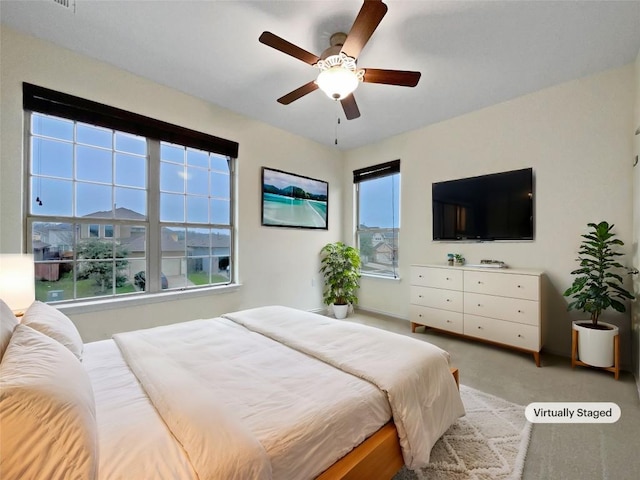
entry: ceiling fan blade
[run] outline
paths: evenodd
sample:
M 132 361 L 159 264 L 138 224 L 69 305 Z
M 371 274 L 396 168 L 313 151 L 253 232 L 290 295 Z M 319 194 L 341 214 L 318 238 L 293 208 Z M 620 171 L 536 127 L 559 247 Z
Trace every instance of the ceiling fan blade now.
M 360 117 L 360 112 L 354 97 L 353 94 L 349 94 L 349 95 L 340 101 L 346 116 L 347 120 L 351 120 Z
M 376 0 L 365 0 L 347 36 L 347 38 L 341 50 L 347 55 L 353 58 L 357 58 L 386 13 L 388 8 L 382 1 Z
M 270 32 L 266 31 L 260 35 L 259 40 L 262 43 L 286 54 L 298 59 L 310 65 L 313 65 L 318 62 L 319 57 L 293 44 Z
M 307 94 L 312 92 L 318 89 L 318 85 L 313 81 L 312 81 L 283 96 L 277 100 L 280 104 L 287 105 Z
M 364 68 L 365 71 L 363 81 L 369 83 L 378 83 L 392 85 L 411 87 L 415 87 L 417 84 L 421 76 L 421 72 L 410 71 L 394 70 L 376 69 Z

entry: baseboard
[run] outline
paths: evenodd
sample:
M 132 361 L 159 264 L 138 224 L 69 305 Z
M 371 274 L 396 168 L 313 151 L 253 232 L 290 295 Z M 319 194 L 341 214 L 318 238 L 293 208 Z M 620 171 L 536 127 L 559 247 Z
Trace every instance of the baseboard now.
M 571 354 L 563 351 L 560 351 L 543 347 L 540 353 L 543 355 L 547 354 L 556 356 L 570 360 L 571 358 Z
M 375 309 L 360 307 L 359 306 L 355 309 L 364 313 L 370 313 L 384 316 L 409 322 L 409 319 L 405 317 L 395 314 Z

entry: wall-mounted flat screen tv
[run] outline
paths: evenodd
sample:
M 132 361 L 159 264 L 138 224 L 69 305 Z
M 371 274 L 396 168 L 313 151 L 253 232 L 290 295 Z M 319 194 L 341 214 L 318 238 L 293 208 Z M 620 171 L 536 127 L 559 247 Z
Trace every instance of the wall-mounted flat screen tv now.
M 433 239 L 443 241 L 534 240 L 534 207 L 533 172 L 531 168 L 523 169 L 480 176 L 432 183 Z

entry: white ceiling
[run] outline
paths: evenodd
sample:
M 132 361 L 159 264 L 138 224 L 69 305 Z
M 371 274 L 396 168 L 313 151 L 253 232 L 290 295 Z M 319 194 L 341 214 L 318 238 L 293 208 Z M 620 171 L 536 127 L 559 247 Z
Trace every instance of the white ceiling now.
M 338 113 L 342 119 L 338 130 L 339 148 L 349 149 L 440 121 L 569 80 L 633 62 L 640 51 L 640 1 L 414 1 L 386 0 L 388 12 L 357 60 L 360 67 L 421 71 L 422 77 L 416 88 L 369 84 L 360 85 L 355 95 L 362 117 L 347 122 L 338 103 L 331 101 L 318 90 L 284 107 L 276 99 L 315 78 L 315 68 L 258 42 L 258 37 L 265 29 L 317 55 L 329 46 L 329 35 L 338 31 L 348 32 L 361 6 L 361 0 L 323 1 L 118 1 L 68 0 L 76 8 L 66 8 L 50 0 L 0 1 L 0 19 L 3 24 L 105 62 L 247 116 L 328 145 L 334 145 Z

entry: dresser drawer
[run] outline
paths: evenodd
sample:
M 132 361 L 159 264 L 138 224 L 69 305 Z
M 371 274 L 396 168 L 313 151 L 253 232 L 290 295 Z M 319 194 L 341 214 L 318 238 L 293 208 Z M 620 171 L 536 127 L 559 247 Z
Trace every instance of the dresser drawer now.
M 539 277 L 535 275 L 529 275 L 472 271 L 464 271 L 464 288 L 465 292 L 479 293 L 483 294 L 526 299 L 535 301 L 539 300 Z
M 464 334 L 470 336 L 480 338 L 494 342 L 529 350 L 536 351 L 540 351 L 540 338 L 539 329 L 534 326 L 510 322 L 501 320 L 482 317 L 474 315 L 464 314 Z
M 463 312 L 463 293 L 459 291 L 448 290 L 416 286 L 410 286 L 410 303 L 439 309 L 459 312 Z
M 539 302 L 531 300 L 486 295 L 474 293 L 464 293 L 464 312 L 469 314 L 500 319 L 535 326 L 539 326 Z
M 441 268 L 418 266 L 411 266 L 411 284 L 416 285 L 443 289 L 458 290 L 462 290 L 463 286 L 463 271 L 452 268 Z
M 416 305 L 410 305 L 409 312 L 411 322 L 460 334 L 463 334 L 463 314 L 458 312 L 454 312 Z

